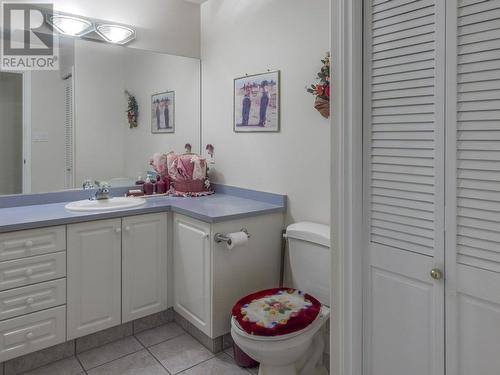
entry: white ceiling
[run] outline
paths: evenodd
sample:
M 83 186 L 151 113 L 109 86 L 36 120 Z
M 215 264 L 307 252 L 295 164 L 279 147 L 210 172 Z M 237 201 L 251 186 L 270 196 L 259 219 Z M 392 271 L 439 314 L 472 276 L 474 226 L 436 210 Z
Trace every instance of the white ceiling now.
M 185 0 L 185 1 L 198 4 L 201 4 L 209 0 Z

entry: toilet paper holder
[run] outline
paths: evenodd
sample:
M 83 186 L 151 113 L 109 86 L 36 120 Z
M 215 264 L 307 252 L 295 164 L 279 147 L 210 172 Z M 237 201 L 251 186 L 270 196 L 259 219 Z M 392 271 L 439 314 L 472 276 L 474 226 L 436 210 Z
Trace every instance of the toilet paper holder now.
M 231 245 L 232 241 L 227 235 L 219 233 L 216 233 L 214 237 L 214 241 L 217 243 L 221 243 L 224 242 L 228 244 L 229 245 Z M 251 236 L 246 228 L 243 228 L 239 231 L 246 234 L 249 239 Z

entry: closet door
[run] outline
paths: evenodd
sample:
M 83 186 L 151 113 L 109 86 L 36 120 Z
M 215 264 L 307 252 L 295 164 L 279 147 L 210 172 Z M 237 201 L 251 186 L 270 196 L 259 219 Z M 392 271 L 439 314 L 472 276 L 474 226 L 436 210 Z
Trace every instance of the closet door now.
M 447 294 L 446 306 L 447 346 L 447 373 L 451 375 L 498 375 L 500 371 L 500 137 L 500 0 L 447 0 L 447 79 L 448 83 L 447 100 L 447 173 L 446 252 L 447 274 L 446 282 Z
M 444 81 L 445 77 L 444 40 L 444 0 L 365 0 L 364 77 L 364 132 L 365 152 L 364 211 L 366 240 L 364 327 L 364 375 L 444 375 L 444 369 L 444 238 Z

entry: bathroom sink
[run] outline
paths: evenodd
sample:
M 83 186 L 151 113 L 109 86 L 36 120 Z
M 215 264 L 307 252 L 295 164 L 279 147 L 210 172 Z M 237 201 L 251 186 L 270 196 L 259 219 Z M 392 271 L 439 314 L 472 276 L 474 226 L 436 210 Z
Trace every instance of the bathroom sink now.
M 100 200 L 85 200 L 77 201 L 69 203 L 65 206 L 66 209 L 72 211 L 107 211 L 123 209 L 136 207 L 145 204 L 146 200 L 142 198 L 124 197 L 117 197 L 108 199 Z

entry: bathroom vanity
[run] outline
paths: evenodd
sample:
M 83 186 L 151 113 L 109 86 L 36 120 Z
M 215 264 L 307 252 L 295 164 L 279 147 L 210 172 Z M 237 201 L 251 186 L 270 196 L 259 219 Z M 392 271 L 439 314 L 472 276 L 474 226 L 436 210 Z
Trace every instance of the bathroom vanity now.
M 285 197 L 277 195 L 224 187 L 214 196 L 198 198 L 178 198 L 162 197 L 148 199 L 145 205 L 124 210 L 101 212 L 71 212 L 64 209 L 66 202 L 0 208 L 0 362 L 91 334 L 171 308 L 209 339 L 216 339 L 230 332 L 230 310 L 239 297 L 255 290 L 276 286 L 279 282 L 281 233 L 284 223 Z M 251 236 L 246 244 L 229 250 L 225 242 L 215 242 L 215 235 L 241 231 L 244 227 Z

